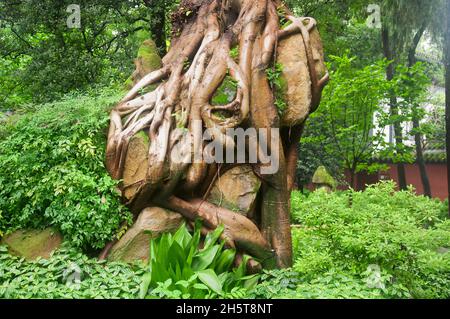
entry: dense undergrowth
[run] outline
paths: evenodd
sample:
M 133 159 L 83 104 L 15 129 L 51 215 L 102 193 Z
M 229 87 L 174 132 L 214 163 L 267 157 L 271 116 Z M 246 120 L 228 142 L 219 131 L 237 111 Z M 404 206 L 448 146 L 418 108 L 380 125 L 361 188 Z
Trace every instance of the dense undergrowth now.
M 108 109 L 116 103 L 122 93 L 118 90 L 103 90 L 98 93 L 83 95 L 70 95 L 60 102 L 27 108 L 0 125 L 0 232 L 4 233 L 19 228 L 40 228 L 52 226 L 60 230 L 64 237 L 75 246 L 87 248 L 102 248 L 114 235 L 122 221 L 128 218 L 127 210 L 120 204 L 120 199 L 115 189 L 118 182 L 111 179 L 104 166 L 106 131 L 109 122 Z
M 117 183 L 109 177 L 103 163 L 109 109 L 121 96 L 120 90 L 104 90 L 99 93 L 69 96 L 60 102 L 24 109 L 0 124 L 0 236 L 18 228 L 43 228 L 51 226 L 61 231 L 66 241 L 65 248 L 55 253 L 51 259 L 32 262 L 8 255 L 5 247 L 0 247 L 0 297 L 7 298 L 162 298 L 191 297 L 210 298 L 225 297 L 268 298 L 450 298 L 450 220 L 446 217 L 446 206 L 438 201 L 415 195 L 413 191 L 397 192 L 393 183 L 383 183 L 370 187 L 364 192 L 347 191 L 328 194 L 320 191 L 305 195 L 294 191 L 292 199 L 293 241 L 295 261 L 292 269 L 262 272 L 259 276 L 259 283 L 255 286 L 255 277 L 247 277 L 238 269 L 233 269 L 234 252 L 225 250 L 215 234 L 206 250 L 190 243 L 198 238 L 180 230 L 180 235 L 155 241 L 153 251 L 172 257 L 147 265 L 132 265 L 99 262 L 80 252 L 101 247 L 118 233 L 121 222 L 130 218 L 125 207 L 121 205 L 116 189 Z M 79 268 L 81 275 L 79 282 L 68 284 L 68 277 L 75 266 Z M 155 272 L 149 277 L 150 269 L 169 269 L 174 268 L 160 276 Z
M 66 247 L 58 251 L 48 260 L 42 259 L 32 262 L 28 262 L 21 258 L 9 255 L 5 246 L 0 246 L 0 298 L 18 298 L 22 299 L 29 298 L 70 299 L 75 298 L 79 299 L 110 298 L 116 298 L 129 299 L 137 297 L 141 280 L 141 276 L 144 272 L 143 268 L 138 265 L 129 265 L 125 264 L 100 262 L 89 258 L 74 248 Z
M 296 259 L 294 268 L 302 279 L 315 284 L 311 292 L 313 297 L 331 297 L 336 293 L 346 297 L 351 296 L 357 297 L 372 296 L 374 292 L 381 297 L 396 298 L 448 298 L 450 294 L 450 221 L 446 216 L 445 206 L 439 201 L 415 195 L 413 191 L 396 192 L 394 183 L 389 182 L 369 187 L 365 192 L 348 192 L 328 194 L 319 190 L 306 197 L 298 193 L 294 194 L 292 215 L 295 222 L 302 226 L 293 230 Z M 299 289 L 306 289 L 300 284 Z M 368 287 L 376 288 L 368 291 Z
M 196 288 L 203 290 L 202 297 L 255 298 L 450 298 L 450 221 L 445 216 L 444 204 L 422 197 L 418 197 L 411 192 L 395 192 L 393 183 L 384 183 L 370 188 L 364 192 L 349 192 L 329 194 L 319 191 L 306 196 L 296 192 L 293 197 L 293 219 L 301 225 L 293 227 L 295 263 L 293 269 L 266 271 L 259 275 L 259 283 L 255 286 L 233 285 L 238 288 L 221 294 L 219 285 L 214 292 L 214 282 L 236 272 L 230 264 L 220 272 L 216 269 L 223 254 L 219 245 L 212 243 L 214 254 L 202 254 L 202 250 L 196 250 L 197 256 L 212 255 L 207 267 L 200 268 L 206 276 L 201 279 L 194 273 L 186 280 L 181 280 L 183 276 L 167 273 L 161 281 L 148 284 L 149 265 L 128 266 L 120 263 L 100 263 L 78 252 L 68 249 L 58 252 L 48 261 L 27 262 L 22 259 L 8 255 L 4 247 L 0 249 L 0 297 L 24 298 L 31 297 L 69 298 L 136 298 L 145 296 L 149 298 L 187 298 L 195 296 Z M 64 273 L 73 262 L 79 266 L 83 274 L 79 286 L 67 285 Z M 159 263 L 154 268 L 171 265 L 169 260 L 168 265 Z M 238 280 L 250 278 L 240 274 Z M 142 295 L 142 284 L 147 292 Z M 176 244 L 177 248 L 190 246 Z

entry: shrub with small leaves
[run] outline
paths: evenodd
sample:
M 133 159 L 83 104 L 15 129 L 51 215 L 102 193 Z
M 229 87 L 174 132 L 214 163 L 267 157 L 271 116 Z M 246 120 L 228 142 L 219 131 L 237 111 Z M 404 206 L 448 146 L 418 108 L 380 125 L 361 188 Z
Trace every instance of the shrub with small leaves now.
M 103 298 L 114 299 L 118 298 L 125 299 L 137 298 L 141 279 L 144 269 L 138 265 L 129 265 L 115 262 L 111 263 L 101 262 L 91 259 L 74 249 L 66 247 L 58 251 L 49 259 L 40 259 L 30 262 L 18 257 L 9 255 L 5 246 L 0 246 L 0 298 L 17 299 L 43 298 L 48 299 L 94 299 Z
M 397 192 L 394 182 L 386 182 L 371 186 L 364 192 L 349 191 L 345 192 L 329 193 L 319 190 L 306 197 L 298 193 L 294 193 L 292 217 L 302 226 L 294 230 L 294 250 L 296 255 L 295 270 L 299 272 L 300 276 L 309 282 L 322 278 L 331 270 L 357 280 L 366 280 L 368 276 L 374 276 L 382 296 L 397 298 L 450 298 L 450 221 L 442 216 L 443 202 L 416 195 L 413 190 Z M 376 273 L 368 274 L 370 269 L 379 269 Z
M 43 228 L 49 226 L 57 227 L 67 240 L 71 242 L 74 246 L 100 248 L 113 237 L 121 222 L 130 218 L 126 209 L 120 202 L 120 198 L 116 190 L 117 182 L 111 179 L 104 166 L 106 134 L 109 121 L 108 111 L 119 99 L 120 91 L 109 89 L 86 95 L 72 95 L 59 102 L 28 108 L 24 114 L 13 117 L 8 124 L 7 129 L 2 131 L 3 138 L 0 142 L 0 217 L 0 231 L 9 231 L 21 228 Z

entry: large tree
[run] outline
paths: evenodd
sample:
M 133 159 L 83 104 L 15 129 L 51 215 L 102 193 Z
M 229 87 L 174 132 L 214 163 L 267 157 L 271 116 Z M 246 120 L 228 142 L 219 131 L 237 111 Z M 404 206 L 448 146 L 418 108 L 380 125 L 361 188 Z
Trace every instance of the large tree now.
M 266 267 L 286 267 L 292 264 L 289 198 L 296 172 L 298 144 L 305 120 L 318 107 L 322 90 L 328 79 L 323 60 L 322 47 L 314 18 L 295 18 L 290 11 L 277 0 L 184 0 L 173 17 L 174 37 L 161 68 L 147 75 L 131 89 L 112 112 L 107 151 L 107 167 L 113 178 L 122 179 L 130 138 L 142 131 L 148 136 L 150 142 L 146 177 L 140 181 L 138 191 L 128 202 L 135 215 L 146 207 L 156 205 L 178 212 L 191 221 L 201 219 L 207 232 L 224 223 L 226 243 L 260 259 Z M 233 128 L 260 128 L 258 143 L 247 142 L 256 147 L 244 155 L 247 160 L 255 154 L 257 159 L 252 168 L 262 182 L 256 216 L 251 219 L 206 201 L 210 186 L 228 168 L 242 163 L 229 165 L 192 160 L 195 152 L 206 150 L 201 138 L 202 133 L 208 129 L 216 151 L 221 150 L 234 153 L 237 144 L 226 132 Z M 231 102 L 223 104 L 212 103 L 212 99 L 225 81 L 233 82 L 235 91 Z M 279 169 L 271 172 L 262 145 L 269 143 L 267 152 L 278 161 Z M 176 155 L 189 159 L 180 163 L 175 159 Z M 282 139 L 276 139 L 278 131 Z
M 442 0 L 436 0 L 425 1 L 419 0 L 384 0 L 382 2 L 382 33 L 383 49 L 385 58 L 392 62 L 388 67 L 386 73 L 389 80 L 394 79 L 396 66 L 406 60 L 410 69 L 417 63 L 416 54 L 419 43 L 427 30 L 432 34 L 437 32 L 441 28 L 435 24 L 438 19 L 433 19 L 442 7 Z M 423 155 L 422 140 L 420 117 L 416 116 L 412 116 L 416 153 L 416 158 L 419 168 L 423 187 L 425 195 L 431 197 L 431 186 L 429 180 Z M 400 151 L 404 148 L 403 142 L 402 111 L 399 107 L 399 102 L 395 93 L 391 93 L 390 106 L 393 121 L 394 133 L 396 142 Z M 406 189 L 407 183 L 406 174 L 404 164 L 400 161 L 397 165 L 398 169 L 399 185 L 401 189 Z M 410 105 L 413 114 L 420 114 L 416 106 Z
M 0 99 L 4 108 L 15 108 L 28 102 L 45 102 L 57 99 L 62 94 L 75 90 L 82 90 L 99 84 L 108 85 L 112 81 L 123 82 L 131 71 L 132 61 L 138 46 L 149 34 L 149 13 L 142 0 L 83 0 L 77 1 L 80 11 L 80 25 L 69 27 L 67 22 L 72 14 L 68 7 L 75 1 L 67 0 L 61 1 L 47 0 L 37 1 L 15 0 L 2 0 L 0 4 L 0 76 L 5 86 L 0 86 Z
M 445 28 L 444 45 L 445 61 L 446 77 L 445 75 L 446 83 L 446 138 L 447 160 L 448 185 L 449 193 L 449 204 L 450 202 L 450 167 L 449 163 L 450 155 L 450 0 L 447 0 L 445 8 L 446 13 L 445 16 Z M 450 203 L 449 205 L 449 216 L 450 214 Z

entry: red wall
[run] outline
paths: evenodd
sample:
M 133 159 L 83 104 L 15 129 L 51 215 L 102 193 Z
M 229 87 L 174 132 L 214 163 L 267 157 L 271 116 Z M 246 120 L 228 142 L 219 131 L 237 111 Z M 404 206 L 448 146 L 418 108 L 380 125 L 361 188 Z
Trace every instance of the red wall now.
M 448 195 L 447 174 L 447 168 L 445 163 L 439 163 L 435 164 L 428 163 L 426 166 L 427 171 L 430 182 L 433 197 L 443 200 L 447 199 Z M 405 164 L 406 178 L 408 185 L 413 185 L 416 189 L 417 194 L 422 195 L 423 193 L 423 189 L 421 180 L 420 176 L 420 172 L 417 164 Z M 398 174 L 396 165 L 390 165 L 389 164 L 390 168 L 389 172 L 380 174 L 380 179 L 383 179 L 383 177 L 389 177 L 398 183 Z
M 447 174 L 447 167 L 446 163 L 435 163 L 437 164 L 427 163 L 426 167 L 431 187 L 433 197 L 443 200 L 447 199 L 448 195 Z M 359 191 L 361 191 L 365 189 L 367 185 L 375 184 L 382 180 L 394 180 L 398 185 L 398 180 L 397 165 L 389 164 L 389 171 L 375 174 L 358 173 L 355 179 L 355 184 L 354 188 Z M 423 189 L 420 176 L 420 172 L 417 164 L 405 164 L 406 175 L 407 183 L 414 186 L 418 195 L 423 195 Z M 306 188 L 313 191 L 315 187 L 313 184 L 309 184 Z M 348 183 L 350 183 L 350 175 L 347 171 L 345 174 Z M 339 189 L 343 190 L 348 188 L 342 185 Z

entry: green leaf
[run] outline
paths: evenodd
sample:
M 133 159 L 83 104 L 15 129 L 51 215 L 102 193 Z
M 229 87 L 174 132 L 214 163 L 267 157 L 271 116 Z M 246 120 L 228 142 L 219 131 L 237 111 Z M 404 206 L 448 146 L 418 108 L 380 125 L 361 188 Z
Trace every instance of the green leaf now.
M 220 273 L 225 272 L 229 270 L 233 264 L 236 255 L 236 251 L 231 249 L 226 249 L 228 250 L 223 251 L 218 260 L 216 264 L 216 269 L 217 273 Z
M 141 285 L 140 284 L 139 298 L 143 299 L 144 298 L 146 297 L 148 291 L 152 278 L 151 274 L 150 272 L 143 274 Z
M 204 250 L 203 250 L 199 253 L 193 258 L 192 267 L 193 271 L 203 270 L 209 267 L 217 256 L 219 251 L 221 247 L 220 245 L 216 245 Z
M 173 240 L 177 242 L 181 247 L 186 248 L 190 248 L 189 245 L 190 240 L 191 242 L 192 236 L 187 229 L 186 224 L 183 224 L 177 231 L 173 237 Z
M 205 249 L 207 249 L 216 243 L 222 234 L 224 230 L 224 226 L 225 225 L 221 224 L 212 232 L 208 233 L 205 239 L 204 248 Z
M 219 278 L 218 277 L 214 271 L 210 269 L 206 269 L 198 272 L 198 277 L 200 281 L 201 281 L 212 290 L 216 293 L 220 295 L 223 293 L 222 289 L 222 285 Z

